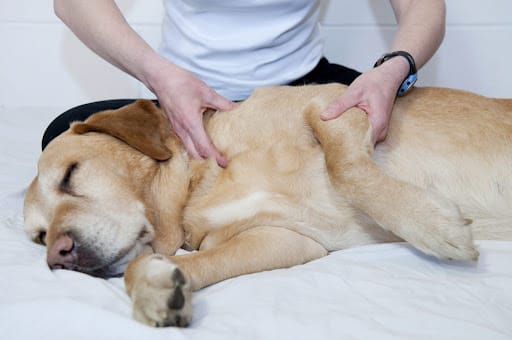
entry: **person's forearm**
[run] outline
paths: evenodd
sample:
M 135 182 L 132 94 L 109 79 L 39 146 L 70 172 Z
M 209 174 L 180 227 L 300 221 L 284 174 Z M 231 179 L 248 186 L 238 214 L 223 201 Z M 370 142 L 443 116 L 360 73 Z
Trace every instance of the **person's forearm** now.
M 110 63 L 141 81 L 150 87 L 152 68 L 163 61 L 161 57 L 131 28 L 113 0 L 54 0 L 55 13 L 75 34 L 81 41 L 97 54 Z
M 422 67 L 433 55 L 440 45 L 444 37 L 446 9 L 444 0 L 390 0 L 399 26 L 391 50 L 403 50 L 409 52 L 415 60 L 418 69 Z

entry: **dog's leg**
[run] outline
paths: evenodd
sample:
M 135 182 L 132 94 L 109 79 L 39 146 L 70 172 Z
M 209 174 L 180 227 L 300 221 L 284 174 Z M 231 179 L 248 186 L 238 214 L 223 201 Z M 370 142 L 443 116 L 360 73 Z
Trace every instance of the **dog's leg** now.
M 369 122 L 364 111 L 352 108 L 337 119 L 324 122 L 319 117 L 323 104 L 314 101 L 305 112 L 305 117 L 324 150 L 327 170 L 332 184 L 355 207 L 369 215 L 384 229 L 392 232 L 424 252 L 441 258 L 465 260 L 478 258 L 478 253 L 474 247 L 469 221 L 462 218 L 458 207 L 448 200 L 436 193 L 425 190 L 411 184 L 397 180 L 385 174 L 371 158 L 373 148 L 370 139 Z
M 133 301 L 133 312 L 136 319 L 146 324 L 154 326 L 168 326 L 172 325 L 185 326 L 191 321 L 191 292 L 223 280 L 245 274 L 293 266 L 325 256 L 327 252 L 320 244 L 304 236 L 284 228 L 266 227 L 257 227 L 243 232 L 235 236 L 228 241 L 215 247 L 206 250 L 184 255 L 165 257 L 159 254 L 143 255 L 128 265 L 125 277 L 126 287 Z

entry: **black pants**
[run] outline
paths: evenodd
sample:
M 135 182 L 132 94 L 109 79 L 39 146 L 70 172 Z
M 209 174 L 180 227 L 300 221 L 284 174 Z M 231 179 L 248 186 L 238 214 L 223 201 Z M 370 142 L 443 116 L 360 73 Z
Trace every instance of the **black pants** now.
M 91 115 L 97 112 L 108 110 L 113 110 L 129 104 L 135 101 L 135 99 L 118 99 L 114 100 L 107 100 L 89 103 L 72 108 L 59 115 L 49 125 L 44 133 L 42 140 L 42 149 L 44 149 L 50 141 L 68 129 L 71 123 L 75 121 L 84 121 Z M 362 73 L 340 65 L 330 63 L 326 58 L 322 58 L 314 69 L 304 76 L 288 84 L 288 85 L 297 86 L 309 84 L 317 84 L 336 83 L 349 84 Z

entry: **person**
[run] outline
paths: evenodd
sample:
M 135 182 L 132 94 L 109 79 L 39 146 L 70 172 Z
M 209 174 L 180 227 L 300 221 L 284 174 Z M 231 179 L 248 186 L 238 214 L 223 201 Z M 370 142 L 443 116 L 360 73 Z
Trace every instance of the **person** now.
M 351 107 L 361 108 L 368 114 L 372 130 L 372 139 L 375 143 L 385 138 L 392 108 L 398 89 L 407 81 L 409 88 L 415 80 L 409 78 L 433 56 L 444 38 L 446 6 L 444 0 L 390 0 L 398 25 L 390 51 L 403 51 L 387 56 L 367 71 L 362 73 L 343 66 L 329 63 L 323 56 L 318 20 L 321 0 L 248 0 L 242 1 L 164 0 L 165 15 L 162 28 L 162 42 L 159 52 L 155 51 L 129 26 L 114 0 L 54 0 L 54 9 L 57 15 L 74 33 L 80 40 L 102 58 L 144 83 L 154 94 L 188 153 L 195 158 L 215 157 L 219 165 L 225 167 L 228 161 L 216 148 L 207 134 L 203 124 L 203 114 L 207 109 L 230 110 L 236 105 L 234 101 L 244 100 L 257 86 L 338 82 L 349 85 L 346 91 L 330 105 L 320 117 L 325 120 L 335 119 Z M 84 105 L 57 118 L 48 128 L 43 139 L 43 148 L 53 138 L 68 127 L 71 120 L 82 119 L 101 109 L 115 108 L 128 103 L 122 100 L 101 102 L 94 105 Z

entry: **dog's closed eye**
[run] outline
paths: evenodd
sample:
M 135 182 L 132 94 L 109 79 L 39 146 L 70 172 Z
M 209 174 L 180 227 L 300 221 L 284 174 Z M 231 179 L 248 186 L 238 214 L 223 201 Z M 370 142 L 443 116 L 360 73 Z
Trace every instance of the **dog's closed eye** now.
M 71 195 L 76 195 L 73 191 L 72 184 L 71 180 L 73 172 L 78 168 L 78 164 L 79 163 L 75 162 L 70 164 L 67 168 L 65 173 L 60 183 L 59 184 L 59 191 L 63 193 Z
M 34 242 L 42 245 L 46 245 L 46 236 L 47 232 L 44 230 L 40 230 L 42 231 L 39 231 L 33 240 Z

